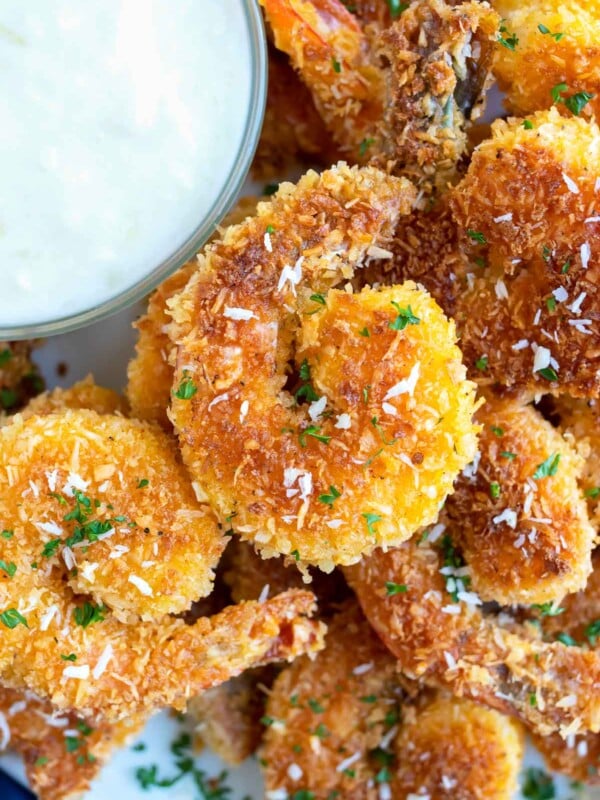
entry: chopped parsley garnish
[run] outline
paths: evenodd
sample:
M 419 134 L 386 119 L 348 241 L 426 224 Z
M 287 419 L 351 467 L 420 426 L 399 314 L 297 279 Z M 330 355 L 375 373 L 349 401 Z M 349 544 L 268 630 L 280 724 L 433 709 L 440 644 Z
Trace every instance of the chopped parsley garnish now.
M 271 196 L 275 194 L 278 190 L 279 184 L 275 183 L 271 183 L 265 185 L 263 189 L 263 196 Z
M 13 562 L 6 562 L 0 559 L 0 570 L 5 572 L 10 578 L 14 577 L 17 570 L 17 565 Z
M 12 357 L 12 353 L 11 350 L 6 348 L 0 351 L 0 367 L 5 366 Z
M 556 796 L 556 791 L 552 777 L 541 769 L 534 767 L 529 767 L 525 773 L 525 778 L 522 789 L 523 796 L 529 800 L 553 800 Z
M 538 370 L 537 373 L 549 381 L 554 382 L 558 381 L 558 376 L 554 368 L 550 367 L 545 367 L 545 368 Z
M 315 800 L 315 796 L 314 793 L 308 790 L 303 789 L 297 791 L 291 796 L 291 800 Z
M 44 766 L 48 763 L 49 759 L 48 757 L 44 756 L 40 756 L 35 760 L 34 765 L 36 767 L 40 767 Z
M 557 32 L 553 33 L 543 24 L 538 24 L 538 30 L 544 35 L 548 35 L 556 41 L 560 41 L 565 35 L 565 34 L 561 32 Z
M 266 228 L 266 233 L 268 233 L 270 235 L 275 233 L 275 229 L 274 226 L 269 224 Z
M 364 387 L 362 391 L 363 401 L 365 405 L 367 405 L 369 401 L 369 394 L 371 387 L 370 383 Z
M 552 250 L 546 245 L 544 245 L 542 249 L 542 257 L 545 262 L 548 263 L 550 259 L 552 254 Z
M 549 312 L 554 312 L 556 309 L 556 299 L 552 296 L 546 299 L 546 306 Z
M 359 153 L 360 157 L 364 157 L 366 155 L 367 151 L 375 141 L 373 138 L 366 138 L 361 141 L 359 148 Z
M 586 497 L 593 499 L 597 499 L 600 494 L 600 487 L 594 487 L 586 489 L 584 493 Z
M 514 33 L 510 33 L 504 24 L 501 24 L 499 30 L 498 41 L 501 45 L 510 50 L 514 51 L 519 42 L 518 36 Z
M 365 519 L 367 527 L 368 533 L 371 535 L 376 535 L 375 525 L 382 520 L 382 516 L 372 513 L 362 513 L 362 517 Z
M 377 697 L 378 696 L 370 694 L 372 695 L 363 696 L 359 698 L 361 702 L 362 702 L 366 704 L 373 704 L 377 702 Z
M 399 0 L 386 0 L 392 19 L 396 19 L 409 7 L 409 3 L 404 3 Z
M 183 377 L 177 389 L 174 393 L 175 397 L 182 400 L 189 400 L 198 392 L 197 388 L 188 374 L 184 369 Z
M 341 63 L 334 57 L 332 57 L 332 65 L 334 72 L 339 74 L 341 71 Z
M 97 606 L 85 600 L 83 606 L 75 608 L 73 612 L 74 619 L 76 624 L 84 628 L 88 627 L 90 624 L 103 621 L 105 619 L 104 615 L 108 609 L 103 605 Z
M 556 640 L 567 646 L 579 646 L 575 640 L 575 639 L 565 632 L 561 632 L 556 635 Z
M 83 741 L 77 737 L 73 736 L 65 736 L 65 745 L 67 752 L 71 753 L 79 749 L 83 743 Z
M 323 723 L 320 723 L 315 730 L 314 733 L 319 739 L 323 739 L 329 737 L 330 735 L 329 731 Z
M 384 445 L 389 446 L 393 445 L 397 440 L 394 438 L 387 440 L 385 436 L 385 432 L 384 432 L 382 427 L 378 420 L 378 416 L 375 416 L 370 419 L 372 425 L 376 429 L 379 434 Z
M 260 722 L 263 726 L 268 727 L 272 726 L 275 722 L 275 719 L 269 716 L 264 715 L 266 716 L 264 716 L 260 718 Z
M 478 370 L 483 371 L 487 370 L 488 366 L 488 356 L 483 356 L 476 360 L 475 365 L 475 366 Z
M 332 485 L 330 485 L 329 490 L 329 494 L 324 493 L 324 494 L 319 495 L 318 499 L 320 502 L 332 507 L 336 499 L 341 496 L 341 492 Z
M 21 613 L 16 609 L 10 608 L 0 614 L 0 620 L 7 628 L 12 629 L 16 628 L 20 624 L 21 624 L 28 628 L 28 623 Z
M 522 124 L 522 127 L 527 130 L 532 130 L 534 126 L 533 127 L 533 123 L 529 120 L 525 119 Z
M 584 633 L 593 648 L 596 645 L 597 641 L 600 637 L 600 620 L 596 620 L 588 625 L 585 629 Z
M 149 480 L 147 479 L 142 479 L 138 482 L 137 487 L 139 489 L 144 488 L 148 486 L 149 484 Z
M 14 531 L 4 529 L 0 534 L 1 537 L 7 540 L 12 538 L 14 535 Z
M 325 709 L 318 701 L 310 697 L 307 702 L 310 709 L 315 713 L 324 713 Z
M 291 551 L 290 555 L 294 557 L 295 561 L 299 561 L 300 559 L 300 555 L 299 550 L 295 549 L 296 550 Z
M 414 315 L 410 305 L 405 308 L 401 307 L 397 302 L 393 301 L 391 303 L 397 312 L 397 318 L 392 322 L 388 323 L 388 327 L 393 330 L 400 331 L 405 329 L 409 325 L 416 325 L 420 324 L 420 319 Z
M 146 750 L 146 744 L 143 742 L 139 742 L 134 745 L 133 745 L 131 749 L 135 752 L 141 752 Z
M 561 269 L 561 274 L 567 274 L 569 271 L 571 263 L 569 258 L 564 264 Z
M 498 426 L 490 426 L 491 431 L 498 437 L 502 437 L 504 434 L 504 429 Z
M 562 99 L 561 94 L 568 90 L 568 87 L 566 83 L 560 83 L 551 88 L 551 96 L 554 104 L 562 102 L 563 98 Z
M 367 338 L 370 337 L 370 333 L 367 327 L 363 327 L 359 332 L 359 336 L 360 335 Z
M 441 541 L 444 558 L 444 567 L 451 567 L 455 570 L 466 566 L 465 562 L 462 556 L 455 547 L 449 535 L 445 534 Z M 451 596 L 454 603 L 458 602 L 458 593 L 460 589 L 456 584 L 457 580 L 461 581 L 466 589 L 470 583 L 470 576 L 464 576 L 457 579 L 454 575 L 445 576 L 446 584 L 446 590 Z
M 311 375 L 310 366 L 306 358 L 304 359 L 299 369 L 299 376 L 303 383 L 294 394 L 297 403 L 302 400 L 309 402 L 316 402 L 319 398 L 311 383 Z
M 6 410 L 10 410 L 16 406 L 18 402 L 18 398 L 16 392 L 10 389 L 0 389 L 0 406 Z
M 487 242 L 485 235 L 481 232 L 470 229 L 468 229 L 467 232 L 468 237 L 473 241 L 479 244 L 485 245 Z
M 514 453 L 509 451 L 502 451 L 500 454 L 501 457 L 510 460 L 514 460 L 517 456 L 518 455 Z
M 530 693 L 529 696 L 529 704 L 532 708 L 537 706 L 537 697 L 536 693 Z
M 407 585 L 403 584 L 398 584 L 390 581 L 386 581 L 385 585 L 386 589 L 386 593 L 387 597 L 402 594 L 407 592 Z
M 583 91 L 574 94 L 564 100 L 566 106 L 574 115 L 579 116 L 581 112 L 588 102 L 594 98 L 594 95 Z
M 64 661 L 71 662 L 75 662 L 77 659 L 77 655 L 73 653 L 71 653 L 67 655 L 65 654 L 61 654 L 60 658 Z
M 306 447 L 307 443 L 306 441 L 306 437 L 309 436 L 324 444 L 328 444 L 332 437 L 324 435 L 320 433 L 320 427 L 312 425 L 299 432 L 299 439 L 301 447 Z
M 311 295 L 310 296 L 310 300 L 314 302 L 324 306 L 326 305 L 326 301 L 324 295 L 320 293 L 315 293 Z
M 495 481 L 490 483 L 490 495 L 492 499 L 496 499 L 500 497 L 501 492 L 501 488 L 499 483 Z
M 557 473 L 560 460 L 560 453 L 554 453 L 548 457 L 545 461 L 538 465 L 532 477 L 534 480 L 538 480 L 542 478 L 553 476 Z
M 557 616 L 563 613 L 565 609 L 557 606 L 554 602 L 548 602 L 540 604 L 532 604 L 532 608 L 539 610 L 542 617 L 545 616 L 552 617 Z
M 44 546 L 42 550 L 42 556 L 48 558 L 55 556 L 61 543 L 61 539 L 57 538 L 49 541 Z

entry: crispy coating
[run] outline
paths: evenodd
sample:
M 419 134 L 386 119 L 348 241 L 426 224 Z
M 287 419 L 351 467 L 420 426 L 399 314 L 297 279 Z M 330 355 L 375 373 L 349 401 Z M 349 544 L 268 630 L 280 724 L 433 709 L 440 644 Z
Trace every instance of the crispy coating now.
M 494 615 L 483 613 L 477 595 L 459 589 L 465 574 L 464 568 L 456 568 L 453 559 L 448 560 L 450 539 L 443 538 L 441 546 L 412 540 L 389 552 L 378 551 L 355 566 L 344 569 L 369 621 L 398 660 L 400 667 L 409 677 L 422 679 L 427 685 L 447 687 L 456 695 L 468 697 L 521 719 L 529 728 L 543 735 L 559 732 L 563 738 L 590 730 L 600 731 L 600 655 L 593 652 L 567 646 L 560 642 L 548 643 L 532 636 L 527 625 L 519 626 L 505 613 Z M 387 591 L 388 582 L 406 587 L 406 591 L 390 595 Z
M 104 765 L 114 749 L 123 745 L 140 729 L 144 720 L 140 718 L 131 718 L 115 724 L 100 721 L 89 724 L 82 718 L 73 713 L 58 713 L 49 702 L 37 698 L 33 693 L 0 688 L 0 715 L 2 719 L 3 737 L 0 741 L 0 750 L 7 746 L 22 755 L 30 786 L 40 800 L 74 800 L 90 789 L 90 783 Z
M 508 800 L 514 793 L 522 752 L 522 739 L 517 725 L 497 712 L 429 691 L 415 698 L 408 698 L 400 682 L 394 657 L 385 649 L 354 604 L 332 620 L 325 649 L 313 661 L 303 657 L 281 672 L 270 694 L 266 711 L 267 726 L 261 755 L 267 791 L 285 790 L 290 797 L 303 791 L 318 800 L 325 800 L 334 793 L 349 800 L 375 800 L 383 795 L 402 800 L 422 794 L 435 799 L 455 798 L 457 785 L 462 799 Z
M 31 398 L 43 390 L 44 384 L 36 366 L 31 359 L 31 354 L 36 342 L 30 341 L 21 341 L 17 342 L 0 342 L 0 420 L 4 412 L 12 413 L 19 409 Z
M 269 77 L 266 109 L 261 135 L 252 167 L 252 174 L 256 180 L 279 179 L 293 168 L 297 169 L 299 162 L 328 165 L 337 161 L 339 153 L 318 112 L 308 89 L 295 73 L 286 56 L 269 44 Z
M 167 308 L 167 301 L 183 289 L 190 278 L 197 268 L 197 258 L 195 257 L 166 279 L 150 297 L 147 312 L 134 323 L 139 333 L 135 354 L 128 366 L 128 381 L 126 392 L 133 417 L 151 422 L 157 423 L 167 431 L 173 430 L 167 414 L 173 378 L 173 368 L 169 362 L 169 357 L 172 345 L 166 332 L 166 327 L 171 321 Z M 223 226 L 238 223 L 256 210 L 257 197 L 245 197 L 240 199 L 237 205 L 223 220 Z M 215 234 L 219 233 L 220 227 Z
M 523 116 L 541 109 L 549 108 L 553 102 L 552 89 L 558 85 L 566 84 L 561 96 L 568 98 L 583 91 L 593 95 L 593 99 L 581 110 L 582 116 L 600 115 L 600 2 L 596 0 L 542 0 L 493 0 L 493 5 L 503 19 L 506 30 L 502 38 L 510 40 L 514 34 L 519 41 L 513 48 L 498 45 L 494 65 L 494 71 L 500 87 L 506 94 L 506 104 L 510 112 Z M 571 113 L 567 105 L 563 102 L 556 105 L 563 114 Z
M 21 412 L 21 417 L 26 418 L 36 415 L 40 416 L 63 411 L 69 409 L 89 409 L 101 414 L 119 414 L 127 417 L 128 411 L 128 405 L 124 398 L 112 390 L 96 385 L 91 374 L 82 380 L 67 388 L 56 388 L 51 391 L 45 392 L 32 399 Z
M 452 526 L 454 543 L 459 547 L 469 567 L 473 589 L 484 599 L 506 604 L 548 602 L 584 588 L 591 569 L 591 552 L 595 536 L 578 482 L 582 475 L 583 461 L 569 444 L 535 409 L 509 401 L 490 398 L 478 412 L 476 419 L 483 426 L 479 441 L 479 453 L 474 463 L 458 477 L 454 492 L 446 503 L 445 512 Z
M 481 112 L 483 95 L 491 80 L 491 66 L 499 18 L 487 3 L 446 3 L 441 0 L 417 0 L 393 23 L 377 6 L 356 8 L 358 18 L 349 12 L 340 0 L 260 0 L 274 33 L 276 45 L 286 53 L 308 87 L 325 122 L 344 154 L 353 162 L 376 161 L 384 167 L 390 160 L 398 174 L 405 174 L 431 188 L 434 181 L 440 187 L 453 178 L 457 164 L 467 149 L 466 128 Z
M 123 621 L 160 619 L 164 614 L 183 612 L 196 599 L 211 592 L 215 568 L 226 542 L 208 508 L 199 504 L 170 437 L 148 424 L 85 410 L 68 410 L 63 413 L 16 419 L 0 431 L 0 524 L 15 534 L 0 545 L 3 561 L 16 564 L 15 576 L 1 582 L 0 608 L 20 608 L 30 592 L 60 596 L 64 592 L 65 580 L 76 594 L 91 595 L 97 603 L 107 605 Z M 51 603 L 49 596 L 43 603 L 34 602 L 35 614 L 41 616 Z
M 560 427 L 566 436 L 573 437 L 576 446 L 585 460 L 585 464 L 581 482 L 587 501 L 590 518 L 596 529 L 600 528 L 600 407 L 597 400 L 591 400 L 575 399 L 564 395 L 553 400 L 553 412 L 558 415 Z
M 453 191 L 451 206 L 472 255 L 482 259 L 483 267 L 475 267 L 457 302 L 456 319 L 466 363 L 480 383 L 511 394 L 568 393 L 576 396 L 595 397 L 600 393 L 600 351 L 594 326 L 598 308 L 598 273 L 600 262 L 600 216 L 596 213 L 600 200 L 600 131 L 596 124 L 577 118 L 563 119 L 554 108 L 531 116 L 532 129 L 525 129 L 519 120 L 498 121 L 492 126 L 493 136 L 475 151 L 467 175 Z M 477 369 L 477 361 L 485 357 L 485 367 Z
M 266 698 L 266 687 L 270 686 L 276 673 L 273 667 L 264 667 L 245 671 L 240 675 L 214 688 L 207 690 L 191 700 L 186 711 L 196 722 L 196 732 L 202 742 L 231 766 L 237 766 L 256 751 L 260 743 L 263 729 L 260 721 L 264 713 Z
M 171 332 L 179 344 L 171 412 L 186 463 L 222 519 L 231 518 L 234 529 L 268 556 L 282 553 L 330 571 L 335 563 L 351 563 L 378 544 L 404 541 L 422 523 L 435 517 L 457 473 L 473 455 L 475 442 L 473 385 L 465 381 L 452 325 L 429 296 L 411 284 L 355 295 L 331 288 L 351 275 L 367 254 L 382 245 L 402 203 L 412 195 L 406 183 L 371 168 L 351 169 L 341 165 L 319 176 L 309 172 L 296 187 L 286 185 L 271 203 L 260 204 L 257 217 L 229 230 L 223 240 L 208 248 L 198 273 L 171 303 L 176 324 Z M 301 394 L 287 390 L 289 362 L 298 369 Z M 182 398 L 190 384 L 192 397 Z

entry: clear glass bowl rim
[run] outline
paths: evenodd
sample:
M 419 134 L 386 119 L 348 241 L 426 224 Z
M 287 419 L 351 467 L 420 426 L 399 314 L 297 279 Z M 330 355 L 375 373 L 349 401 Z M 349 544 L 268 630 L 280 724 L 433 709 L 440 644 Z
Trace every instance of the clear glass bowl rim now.
M 90 309 L 54 320 L 13 326 L 3 326 L 0 320 L 0 340 L 16 340 L 51 336 L 66 333 L 99 321 L 127 308 L 140 300 L 166 278 L 198 252 L 235 201 L 247 176 L 259 140 L 266 103 L 268 68 L 266 38 L 262 16 L 257 0 L 242 0 L 250 38 L 252 69 L 249 109 L 244 136 L 235 158 L 233 167 L 221 191 L 206 215 L 188 238 L 177 250 L 134 285 L 112 298 Z

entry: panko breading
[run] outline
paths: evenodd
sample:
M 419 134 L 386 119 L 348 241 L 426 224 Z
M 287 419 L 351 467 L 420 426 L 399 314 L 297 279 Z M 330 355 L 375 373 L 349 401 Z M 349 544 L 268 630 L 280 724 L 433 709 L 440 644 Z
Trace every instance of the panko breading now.
M 490 398 L 475 416 L 482 427 L 479 442 L 479 452 L 474 463 L 463 472 L 455 485 L 455 493 L 448 498 L 444 512 L 451 523 L 454 544 L 458 546 L 468 565 L 473 589 L 484 599 L 506 604 L 548 602 L 584 588 L 591 569 L 591 552 L 596 533 L 589 521 L 585 501 L 578 482 L 582 476 L 583 461 L 565 439 L 532 407 Z
M 317 163 L 328 165 L 338 160 L 338 152 L 315 106 L 309 90 L 300 80 L 290 65 L 287 57 L 269 45 L 269 70 L 267 102 L 261 135 L 252 167 L 252 174 L 256 180 L 279 179 L 293 168 L 297 169 L 300 160 L 313 166 Z
M 261 0 L 268 21 L 273 29 L 276 45 L 287 54 L 311 91 L 317 107 L 342 152 L 353 162 L 377 161 L 383 166 L 390 160 L 399 174 L 406 174 L 430 187 L 435 182 L 441 187 L 454 176 L 457 163 L 466 152 L 466 126 L 481 113 L 483 95 L 491 80 L 491 66 L 499 18 L 487 3 L 470 2 L 450 4 L 437 0 L 417 0 L 396 20 L 382 29 L 381 23 L 367 24 L 381 15 L 370 10 L 362 14 L 364 27 L 340 0 Z
M 585 464 L 581 482 L 587 502 L 591 520 L 597 530 L 600 530 L 600 406 L 598 400 L 589 400 L 575 399 L 564 395 L 558 398 L 553 399 L 553 411 L 558 417 L 561 429 L 565 435 L 573 437 L 574 443 L 585 460 Z
M 167 301 L 183 289 L 198 267 L 196 256 L 188 262 L 163 282 L 150 297 L 146 313 L 134 325 L 139 332 L 135 355 L 131 360 L 128 367 L 128 382 L 126 392 L 134 418 L 159 423 L 167 432 L 173 430 L 167 414 L 173 379 L 173 368 L 169 361 L 170 352 L 173 346 L 166 332 L 166 327 L 171 321 L 167 308 Z M 255 211 L 257 202 L 256 197 L 246 197 L 240 199 L 237 205 L 224 219 L 222 225 L 226 227 L 239 222 Z M 218 228 L 214 235 L 218 235 L 221 228 Z
M 474 154 L 467 175 L 453 191 L 451 206 L 471 252 L 481 260 L 482 267 L 475 267 L 465 290 L 457 299 L 456 319 L 466 363 L 479 382 L 504 392 L 525 394 L 567 392 L 576 396 L 594 397 L 600 393 L 600 350 L 594 326 L 600 302 L 598 288 L 600 261 L 600 133 L 597 125 L 578 118 L 563 118 L 553 109 L 531 116 L 531 130 L 518 120 L 498 121 L 493 125 L 493 138 L 481 144 Z
M 2 720 L 0 739 L 0 751 L 6 747 L 19 753 L 23 758 L 29 783 L 39 800 L 75 800 L 90 789 L 90 784 L 115 749 L 125 745 L 130 738 L 138 732 L 144 720 L 133 718 L 114 724 L 101 721 L 90 723 L 73 713 L 58 713 L 49 702 L 41 700 L 29 692 L 22 692 L 0 687 L 0 716 Z
M 351 563 L 378 544 L 404 541 L 418 526 L 434 519 L 457 473 L 475 455 L 475 428 L 470 420 L 475 406 L 473 385 L 465 380 L 453 327 L 431 298 L 412 284 L 356 294 L 333 289 L 382 246 L 399 212 L 411 204 L 412 187 L 404 181 L 389 177 L 373 168 L 351 169 L 341 165 L 319 176 L 309 172 L 296 186 L 284 185 L 272 202 L 259 205 L 257 217 L 227 231 L 223 239 L 206 249 L 198 272 L 171 304 L 175 323 L 170 332 L 179 345 L 171 413 L 186 464 L 219 515 L 267 556 L 281 553 L 330 571 L 336 563 Z M 294 364 L 299 378 L 289 379 L 288 364 Z
M 31 353 L 34 347 L 34 341 L 0 342 L 0 421 L 4 412 L 12 413 L 20 408 L 31 398 L 43 390 L 44 383 L 36 367 L 31 360 Z
M 0 525 L 15 534 L 0 544 L 3 562 L 15 564 L 14 575 L 0 585 L 0 609 L 30 607 L 39 619 L 52 603 L 50 597 L 42 599 L 46 591 L 66 600 L 64 580 L 76 594 L 90 595 L 97 603 L 107 605 L 122 621 L 157 620 L 165 614 L 185 611 L 194 600 L 211 592 L 216 565 L 227 542 L 209 509 L 199 503 L 170 437 L 146 423 L 84 410 L 68 410 L 60 414 L 16 418 L 0 432 Z
M 373 800 L 385 796 L 400 800 L 416 797 L 456 798 L 458 785 L 462 800 L 510 800 L 515 789 L 522 752 L 522 737 L 516 724 L 497 712 L 429 691 L 410 699 L 402 688 L 395 660 L 378 639 L 354 605 L 335 617 L 330 626 L 326 647 L 313 661 L 303 657 L 280 673 L 268 698 L 265 737 L 261 754 L 267 792 L 298 796 L 303 792 L 318 800 L 325 800 L 333 795 L 353 800 Z
M 493 5 L 503 19 L 503 40 L 511 42 L 516 37 L 514 47 L 498 45 L 494 65 L 494 71 L 500 87 L 506 94 L 506 105 L 511 113 L 525 115 L 551 106 L 555 101 L 552 91 L 557 86 L 561 102 L 556 104 L 562 113 L 578 112 L 580 102 L 586 102 L 583 93 L 594 96 L 579 111 L 584 117 L 594 113 L 600 119 L 600 2 L 596 0 L 510 0 L 493 0 Z
M 21 416 L 25 418 L 36 415 L 40 416 L 63 411 L 69 409 L 89 409 L 101 414 L 119 414 L 124 416 L 128 415 L 128 405 L 125 399 L 112 390 L 96 385 L 91 375 L 67 388 L 57 388 L 39 395 L 31 400 L 21 412 Z
M 464 696 L 518 717 L 531 729 L 543 735 L 559 732 L 563 738 L 590 730 L 600 732 L 600 654 L 567 646 L 560 642 L 548 643 L 532 635 L 527 626 L 518 626 L 505 611 L 500 615 L 483 614 L 479 597 L 467 588 L 468 565 L 458 559 L 448 533 L 432 547 L 426 540 L 420 544 L 414 539 L 387 553 L 378 551 L 355 566 L 344 569 L 369 621 L 397 659 L 402 672 L 431 686 L 446 687 L 458 696 Z M 405 587 L 406 591 L 389 591 L 389 586 Z M 429 535 L 440 536 L 442 531 L 434 528 Z

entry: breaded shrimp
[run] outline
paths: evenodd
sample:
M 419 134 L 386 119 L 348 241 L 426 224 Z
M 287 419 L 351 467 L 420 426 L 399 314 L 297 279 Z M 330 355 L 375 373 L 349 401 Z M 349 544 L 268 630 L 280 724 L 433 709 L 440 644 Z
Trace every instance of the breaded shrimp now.
M 44 415 L 62 411 L 68 409 L 89 409 L 101 414 L 119 414 L 124 416 L 128 415 L 128 405 L 124 398 L 112 390 L 96 385 L 91 374 L 89 376 L 67 388 L 57 388 L 33 398 L 21 412 L 21 416 L 25 418 L 35 415 Z
M 128 365 L 128 382 L 126 392 L 133 416 L 139 419 L 158 423 L 167 431 L 173 430 L 167 414 L 173 379 L 173 366 L 168 362 L 172 344 L 166 332 L 166 327 L 172 321 L 167 312 L 167 300 L 182 290 L 197 268 L 197 257 L 194 257 L 162 283 L 150 297 L 147 312 L 134 325 L 139 333 L 135 355 Z M 222 223 L 224 227 L 240 222 L 247 216 L 255 212 L 257 201 L 256 197 L 245 197 L 240 199 L 237 205 L 225 218 Z M 219 234 L 220 227 L 215 234 Z
M 320 800 L 335 796 L 353 800 L 374 800 L 385 796 L 403 800 L 423 795 L 435 799 L 454 798 L 459 785 L 461 800 L 509 800 L 515 790 L 522 752 L 522 736 L 517 725 L 506 717 L 470 702 L 427 691 L 411 699 L 403 689 L 394 658 L 383 646 L 354 604 L 336 617 L 330 625 L 326 647 L 313 661 L 303 657 L 281 672 L 269 696 L 265 717 L 266 729 L 261 761 L 268 795 L 307 796 Z
M 18 342 L 0 342 L 0 419 L 4 412 L 12 413 L 20 408 L 31 398 L 44 389 L 44 383 L 36 367 L 30 357 L 35 344 L 31 341 L 20 341 Z
M 600 119 L 600 1 L 591 0 L 493 0 L 493 5 L 503 19 L 503 29 L 495 57 L 494 69 L 500 88 L 506 95 L 506 104 L 510 112 L 523 116 L 541 109 L 549 108 L 555 101 L 552 90 L 561 100 L 556 104 L 562 113 L 581 113 L 584 117 L 594 114 Z M 587 104 L 585 94 L 593 96 Z
M 179 346 L 171 412 L 186 464 L 222 520 L 268 556 L 281 553 L 330 571 L 336 563 L 352 563 L 377 545 L 403 542 L 424 520 L 433 521 L 458 472 L 474 455 L 476 430 L 470 419 L 475 407 L 473 385 L 465 380 L 453 327 L 432 299 L 413 284 L 354 294 L 331 288 L 350 278 L 369 253 L 377 255 L 399 213 L 410 204 L 413 189 L 405 181 L 388 177 L 374 168 L 350 169 L 341 165 L 319 176 L 309 172 L 296 186 L 284 185 L 272 202 L 259 205 L 257 217 L 227 231 L 223 239 L 207 248 L 197 274 L 171 303 L 175 323 L 170 332 Z M 289 364 L 297 369 L 298 379 L 288 378 Z
M 588 519 L 585 501 L 578 482 L 582 474 L 583 460 L 562 436 L 530 406 L 521 406 L 515 402 L 490 398 L 478 412 L 476 418 L 482 426 L 479 442 L 479 452 L 474 463 L 463 472 L 455 486 L 455 493 L 448 498 L 444 512 L 452 526 L 454 543 L 461 551 L 469 567 L 473 589 L 485 600 L 494 600 L 502 604 L 545 603 L 584 588 L 591 569 L 591 552 L 596 533 Z
M 535 393 L 569 393 L 576 396 L 594 397 L 600 393 L 600 350 L 594 325 L 599 307 L 598 280 L 600 257 L 600 132 L 597 125 L 578 118 L 562 118 L 556 108 L 533 115 L 527 128 L 520 120 L 498 121 L 492 126 L 494 136 L 475 151 L 467 175 L 453 191 L 452 210 L 472 254 L 482 266 L 474 267 L 467 286 L 457 300 L 456 319 L 466 363 L 479 382 L 503 392 L 530 396 Z
M 573 437 L 574 443 L 585 460 L 585 464 L 581 482 L 588 505 L 590 518 L 596 529 L 600 530 L 600 406 L 598 400 L 589 400 L 575 399 L 564 395 L 553 400 L 553 412 L 558 416 L 560 428 L 566 436 Z
M 216 566 L 226 541 L 209 509 L 198 502 L 184 467 L 179 463 L 174 443 L 166 434 L 144 423 L 85 410 L 68 410 L 60 414 L 14 418 L 11 424 L 0 430 L 0 525 L 15 534 L 0 541 L 0 553 L 5 564 L 14 563 L 14 575 L 0 585 L 0 609 L 21 607 L 29 596 L 37 613 L 42 614 L 50 603 L 39 604 L 44 590 L 55 591 L 66 579 L 74 592 L 92 596 L 97 603 L 107 605 L 122 621 L 157 620 L 165 614 L 185 611 L 196 598 L 210 594 Z
M 252 167 L 253 177 L 257 180 L 279 179 L 302 161 L 311 166 L 317 163 L 328 165 L 338 160 L 339 153 L 316 108 L 309 90 L 292 69 L 286 56 L 270 44 L 269 49 L 269 69 L 267 103 L 261 135 Z
M 356 566 L 344 569 L 368 619 L 399 662 L 399 666 L 407 676 L 424 681 L 428 685 L 446 687 L 458 696 L 468 697 L 521 719 L 530 729 L 545 736 L 558 731 L 563 738 L 588 731 L 600 732 L 600 654 L 567 646 L 560 642 L 544 642 L 534 636 L 527 625 L 518 626 L 505 612 L 496 616 L 482 613 L 481 601 L 465 582 L 469 569 L 457 557 L 449 530 L 436 546 L 414 540 L 386 553 L 379 550 Z M 440 536 L 440 530 L 434 528 L 429 535 Z
M 73 713 L 59 713 L 46 701 L 42 701 L 30 692 L 22 692 L 0 687 L 0 751 L 7 747 L 19 753 L 23 758 L 29 783 L 39 800 L 74 800 L 90 789 L 90 783 L 104 765 L 114 749 L 125 745 L 129 738 L 136 734 L 144 720 L 139 718 L 131 718 L 115 724 L 99 721 L 90 723 Z
M 379 24 L 361 26 L 340 0 L 261 0 L 277 46 L 287 54 L 312 93 L 317 107 L 342 152 L 353 162 L 378 161 L 382 166 L 391 160 L 397 172 L 431 184 L 437 170 L 442 174 L 436 181 L 441 188 L 453 176 L 458 161 L 466 152 L 465 128 L 481 111 L 482 97 L 491 79 L 491 64 L 498 19 L 487 3 L 448 4 L 438 0 L 417 0 L 396 20 L 382 29 L 381 22 L 386 19 L 379 12 L 363 14 L 365 24 L 380 16 Z

